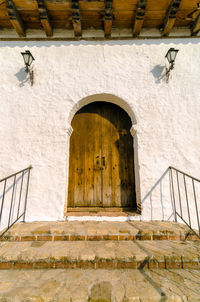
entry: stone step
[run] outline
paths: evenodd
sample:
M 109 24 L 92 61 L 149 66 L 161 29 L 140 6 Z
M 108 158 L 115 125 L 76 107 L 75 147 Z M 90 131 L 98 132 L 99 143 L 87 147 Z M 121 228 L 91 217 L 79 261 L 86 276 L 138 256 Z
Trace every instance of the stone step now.
M 17 269 L 62 268 L 105 269 L 123 269 L 127 268 L 132 269 L 150 269 L 148 268 L 178 269 L 184 268 L 200 269 L 200 241 L 165 241 L 147 241 L 80 241 L 76 242 L 70 241 L 56 241 L 14 242 L 0 242 L 0 269 Z
M 65 221 L 61 222 L 43 222 L 23 223 L 19 223 L 15 225 L 0 238 L 1 241 L 83 241 L 87 240 L 89 241 L 112 240 L 118 241 L 125 240 L 186 240 L 198 240 L 198 237 L 191 233 L 187 226 L 173 222 L 162 222 L 158 221 L 148 222 L 135 221 L 121 222 L 103 222 L 87 221 L 83 222 L 69 221 L 70 222 Z
M 36 270 L 22 270 L 14 271 L 10 270 L 0 271 L 0 301 L 9 302 L 17 302 L 21 301 L 32 302 L 125 302 L 189 302 L 199 302 L 200 284 L 200 270 L 172 270 L 128 270 L 92 270 L 88 269 L 87 271 L 79 269 L 70 270 L 64 270 L 60 269 L 56 270 L 45 270 L 40 269 Z

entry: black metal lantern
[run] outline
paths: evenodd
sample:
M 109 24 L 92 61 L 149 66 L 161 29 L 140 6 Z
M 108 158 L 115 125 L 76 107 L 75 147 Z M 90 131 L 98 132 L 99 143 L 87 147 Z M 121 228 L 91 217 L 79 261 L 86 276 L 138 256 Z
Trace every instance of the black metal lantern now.
M 28 74 L 29 73 L 31 84 L 32 86 L 33 84 L 33 69 L 31 72 L 30 67 L 32 63 L 34 59 L 35 60 L 33 56 L 29 50 L 24 51 L 26 52 L 21 52 L 22 55 L 24 60 L 25 66 L 25 70 Z
M 174 67 L 174 65 L 177 54 L 179 50 L 178 49 L 170 48 L 167 53 L 165 57 L 166 57 L 169 63 L 169 68 L 166 68 L 166 80 L 168 83 L 169 79 L 170 72 Z
M 170 65 L 169 70 L 173 69 L 174 68 L 174 64 L 177 54 L 179 50 L 178 49 L 170 48 L 167 53 L 165 57 L 166 57 Z

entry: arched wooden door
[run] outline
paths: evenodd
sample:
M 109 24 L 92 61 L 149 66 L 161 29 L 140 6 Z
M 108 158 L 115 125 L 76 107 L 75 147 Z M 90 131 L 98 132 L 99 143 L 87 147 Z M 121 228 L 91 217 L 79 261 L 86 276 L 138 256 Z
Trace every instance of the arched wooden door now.
M 136 208 L 135 186 L 134 175 L 134 164 L 133 139 L 130 133 L 131 121 L 127 113 L 118 106 L 111 103 L 103 102 L 94 102 L 84 107 L 76 113 L 72 121 L 73 132 L 70 141 L 70 154 L 69 173 L 68 196 L 68 211 L 81 211 L 108 210 L 118 210 Z

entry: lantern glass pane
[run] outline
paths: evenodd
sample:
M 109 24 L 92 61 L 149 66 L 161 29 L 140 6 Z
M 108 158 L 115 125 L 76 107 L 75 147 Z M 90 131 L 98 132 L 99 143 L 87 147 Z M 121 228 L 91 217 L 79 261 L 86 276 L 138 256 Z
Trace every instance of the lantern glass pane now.
M 29 64 L 29 55 L 30 57 L 29 53 L 23 53 L 23 56 L 25 64 Z
M 29 58 L 29 66 L 30 66 L 33 60 L 33 57 L 30 53 Z
M 166 54 L 169 64 L 171 61 L 171 54 L 169 50 L 167 54 L 167 56 Z
M 176 57 L 177 52 L 175 50 L 171 50 L 171 61 L 173 61 L 173 63 Z

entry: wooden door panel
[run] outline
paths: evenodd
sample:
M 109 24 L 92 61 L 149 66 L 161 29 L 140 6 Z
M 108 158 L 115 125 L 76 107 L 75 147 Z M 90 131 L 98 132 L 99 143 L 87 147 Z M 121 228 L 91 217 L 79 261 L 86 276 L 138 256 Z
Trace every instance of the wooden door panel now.
M 102 206 L 102 180 L 101 161 L 101 137 L 102 121 L 100 115 L 95 112 L 93 115 L 93 127 L 91 124 L 91 130 L 93 134 L 93 141 L 94 145 L 93 152 L 93 188 L 94 192 L 92 206 L 95 207 Z
M 133 149 L 133 140 L 130 133 L 131 123 L 130 119 L 122 109 L 114 104 L 102 102 L 95 102 L 84 107 L 75 115 L 72 122 L 73 132 L 70 142 L 70 155 L 68 201 L 68 207 L 72 208 L 75 207 L 102 207 L 106 208 L 113 207 L 132 207 L 136 206 L 135 197 L 134 170 Z
M 85 152 L 81 155 L 83 159 L 84 163 L 84 169 L 83 173 L 84 177 L 84 183 L 83 187 L 84 193 L 83 202 L 82 206 L 89 206 L 93 205 L 94 188 L 93 184 L 94 174 L 94 168 L 93 170 L 94 164 L 93 154 L 94 148 L 94 143 L 93 134 L 91 131 L 92 125 L 92 121 L 89 115 L 90 114 L 85 114 L 85 116 L 81 115 L 79 119 L 83 120 L 82 129 L 83 141 Z M 86 200 L 86 205 L 85 203 Z
M 102 127 L 102 156 L 101 160 L 102 166 L 102 202 L 104 207 L 108 207 L 113 206 L 112 201 L 111 203 L 112 191 L 112 167 L 111 163 L 112 157 L 111 138 L 111 127 L 109 119 L 110 115 L 110 112 L 103 106 L 101 106 Z
M 76 115 L 75 116 L 72 122 L 73 131 L 70 142 L 70 154 L 69 177 L 69 184 L 68 207 L 74 207 L 101 206 L 101 146 L 100 140 L 101 130 L 101 119 L 99 115 L 95 113 L 85 112 L 84 111 Z
M 72 132 L 72 141 L 74 140 L 74 141 L 72 145 L 73 149 L 72 150 L 73 157 L 75 157 L 73 170 L 75 170 L 71 172 L 75 174 L 75 175 L 73 187 L 74 187 L 74 194 L 72 202 L 73 202 L 73 206 L 76 206 L 76 204 L 79 204 L 79 206 L 84 205 L 84 182 L 85 180 L 84 175 L 85 169 L 84 164 L 85 164 L 84 160 L 85 148 L 84 140 L 82 130 L 84 124 L 84 120 L 80 117 L 77 124 L 76 119 L 76 117 L 74 122 L 76 126 L 78 123 L 78 129 L 75 128 L 73 134 Z M 76 138 L 76 139 L 73 139 L 73 136 L 77 137 Z M 79 148 L 77 148 L 77 145 L 79 145 Z M 72 126 L 73 128 L 73 123 Z
M 106 105 L 102 110 L 103 123 L 102 128 L 102 149 L 103 159 L 105 163 L 102 168 L 103 192 L 102 191 L 103 197 L 103 203 L 104 207 L 113 206 L 111 207 L 121 206 L 120 197 L 120 191 L 119 168 L 119 154 L 116 143 L 118 141 L 119 137 L 118 131 L 114 122 L 117 120 L 115 113 L 109 105 Z

